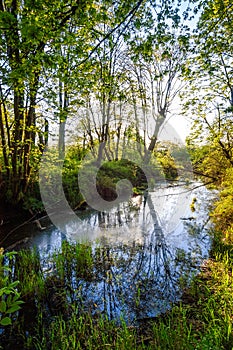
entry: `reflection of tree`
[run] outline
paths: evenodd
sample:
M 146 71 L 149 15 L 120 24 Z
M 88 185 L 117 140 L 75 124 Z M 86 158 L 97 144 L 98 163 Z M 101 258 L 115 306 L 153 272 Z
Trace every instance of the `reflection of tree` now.
M 148 195 L 146 200 L 149 210 L 148 216 L 152 219 L 152 227 L 150 233 L 145 235 L 145 240 L 141 250 L 138 251 L 136 268 L 132 279 L 134 283 L 135 290 L 135 294 L 140 293 L 140 304 L 142 311 L 146 314 L 149 310 L 152 314 L 151 305 L 154 305 L 156 310 L 156 298 L 158 303 L 167 302 L 174 300 L 174 294 L 176 291 L 175 283 L 177 278 L 170 263 L 173 262 L 172 253 L 167 245 L 165 237 L 161 227 L 160 227 L 157 215 L 150 195 Z M 147 224 L 146 220 L 143 224 L 144 232 L 147 233 L 145 229 Z M 141 312 L 140 308 L 137 312 L 137 316 L 140 316 Z
M 178 292 L 178 280 L 181 273 L 174 264 L 174 255 L 167 243 L 161 227 L 150 195 L 147 195 L 146 204 L 143 209 L 143 220 L 141 224 L 141 229 L 144 236 L 144 241 L 142 245 L 135 242 L 131 245 L 122 244 L 117 246 L 113 246 L 108 245 L 96 247 L 94 251 L 95 267 L 95 279 L 85 287 L 90 291 L 84 294 L 91 296 L 89 300 L 85 300 L 91 309 L 95 305 L 95 309 L 108 314 L 109 318 L 114 318 L 119 317 L 122 312 L 131 319 L 135 317 L 140 318 L 154 315 L 159 311 L 167 307 L 176 297 Z M 131 213 L 129 207 L 123 205 L 118 208 L 113 217 L 108 213 L 98 213 L 98 224 L 108 226 L 114 225 L 119 226 L 129 224 L 128 220 L 131 215 L 136 215 Z
M 129 203 L 121 203 L 121 205 L 118 205 L 116 209 L 114 211 L 114 209 L 110 212 L 99 212 L 94 216 L 96 217 L 95 222 L 99 227 L 104 228 L 116 227 L 129 226 L 131 222 L 134 222 L 138 220 L 138 215 L 137 211 L 138 207 Z
M 193 246 L 190 252 L 170 246 L 161 226 L 159 218 L 155 208 L 158 204 L 151 195 L 147 193 L 142 204 L 142 197 L 135 198 L 130 204 L 122 203 L 108 212 L 98 212 L 94 211 L 84 214 L 84 227 L 86 222 L 94 228 L 98 227 L 107 234 L 100 238 L 98 242 L 93 243 L 91 250 L 93 263 L 90 274 L 85 266 L 85 272 L 82 276 L 69 273 L 72 278 L 67 285 L 73 290 L 69 297 L 77 302 L 79 307 L 91 312 L 107 314 L 109 318 L 118 318 L 122 313 L 128 320 L 154 316 L 159 312 L 164 310 L 180 295 L 179 282 L 184 272 L 190 274 L 190 266 L 193 261 L 201 252 L 195 252 Z M 121 243 L 111 243 L 112 238 L 109 234 L 113 233 L 113 238 L 121 239 L 127 237 L 131 241 L 130 233 L 134 233 L 134 228 L 141 237 L 140 241 L 135 238 L 134 242 L 126 243 L 122 239 Z M 73 267 L 74 271 L 80 271 L 79 267 Z

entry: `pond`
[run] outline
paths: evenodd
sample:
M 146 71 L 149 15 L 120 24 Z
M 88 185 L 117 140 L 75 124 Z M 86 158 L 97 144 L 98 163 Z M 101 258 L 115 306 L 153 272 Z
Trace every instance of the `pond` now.
M 135 322 L 154 317 L 170 308 L 172 304 L 181 298 L 183 288 L 198 271 L 203 260 L 207 258 L 211 243 L 211 239 L 209 235 L 208 210 L 212 195 L 205 187 L 197 183 L 187 186 L 179 183 L 175 185 L 161 184 L 145 195 L 132 197 L 128 202 L 124 202 L 106 211 L 100 212 L 89 209 L 75 212 L 75 217 L 61 212 L 51 221 L 56 222 L 56 228 L 48 218 L 41 219 L 42 231 L 38 230 L 35 225 L 27 224 L 19 228 L 20 233 L 19 237 L 28 237 L 26 247 L 36 247 L 39 251 L 43 268 L 45 274 L 53 273 L 54 266 L 50 262 L 50 257 L 66 242 L 90 243 L 94 264 L 92 269 L 91 278 L 87 274 L 78 279 L 73 275 L 69 288 L 71 288 L 70 298 L 80 301 L 80 306 L 94 315 L 107 314 L 108 318 L 118 320 L 122 317 L 129 323 Z

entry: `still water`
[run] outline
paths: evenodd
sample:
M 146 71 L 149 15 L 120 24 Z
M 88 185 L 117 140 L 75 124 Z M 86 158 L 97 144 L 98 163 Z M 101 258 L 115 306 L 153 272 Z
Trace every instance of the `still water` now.
M 30 224 L 20 228 L 29 239 L 27 245 L 38 249 L 45 273 L 50 273 L 53 268 L 49 263 L 51 254 L 60 248 L 63 241 L 84 243 L 91 242 L 94 257 L 98 253 L 98 262 L 94 268 L 94 277 L 90 279 L 72 279 L 72 289 L 75 293 L 75 299 L 80 301 L 83 308 L 95 314 L 107 314 L 110 319 L 118 319 L 123 316 L 127 322 L 138 321 L 154 316 L 169 309 L 172 303 L 180 299 L 185 284 L 197 273 L 203 260 L 207 258 L 211 243 L 209 234 L 208 211 L 212 195 L 207 189 L 199 184 L 195 183 L 188 187 L 184 185 L 170 186 L 163 184 L 156 187 L 153 191 L 142 196 L 137 196 L 106 211 L 100 212 L 89 209 L 77 211 L 75 216 L 70 217 L 61 212 L 56 217 L 57 228 L 47 218 L 40 220 L 44 230 L 40 231 Z M 195 210 L 189 208 L 193 202 Z
M 51 255 L 57 252 L 65 242 L 87 243 L 91 246 L 91 250 L 94 263 L 92 269 L 91 276 L 75 277 L 71 279 L 69 297 L 77 302 L 81 308 L 90 312 L 94 315 L 105 314 L 111 319 L 119 319 L 123 317 L 129 323 L 138 321 L 153 317 L 170 308 L 172 304 L 181 298 L 183 288 L 199 270 L 202 263 L 207 258 L 211 243 L 211 239 L 208 233 L 210 229 L 208 211 L 214 194 L 197 182 L 187 186 L 180 184 L 175 185 L 161 184 L 143 196 L 136 196 L 106 211 L 100 212 L 89 208 L 72 214 L 61 210 L 50 215 L 50 219 L 46 217 L 39 220 L 43 229 L 39 230 L 35 223 L 27 223 L 14 229 L 14 241 L 27 237 L 27 248 L 36 247 L 40 255 L 43 269 L 45 274 L 56 274 L 51 259 Z M 191 203 L 195 210 L 191 210 Z

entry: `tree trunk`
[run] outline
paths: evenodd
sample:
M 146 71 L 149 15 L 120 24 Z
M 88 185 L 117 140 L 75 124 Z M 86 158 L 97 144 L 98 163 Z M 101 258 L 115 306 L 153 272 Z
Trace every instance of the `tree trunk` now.
M 162 125 L 166 118 L 164 114 L 159 114 L 156 121 L 156 125 L 155 126 L 153 135 L 150 140 L 150 143 L 147 150 L 146 151 L 145 155 L 145 159 L 148 163 L 149 162 L 151 155 L 154 149 L 157 142 L 158 136 L 159 131 Z
M 24 194 L 25 193 L 29 184 L 31 168 L 30 163 L 30 155 L 33 144 L 35 147 L 36 125 L 36 118 L 35 114 L 36 98 L 38 89 L 39 81 L 39 72 L 37 72 L 34 77 L 33 81 L 31 82 L 30 93 L 30 103 L 28 112 L 27 117 L 25 121 L 24 142 L 23 161 L 23 183 L 24 181 L 23 189 L 22 189 Z
M 3 119 L 2 110 L 2 106 L 0 102 L 0 129 L 2 145 L 3 153 L 4 164 L 7 172 L 7 177 L 9 177 L 9 164 L 7 152 L 7 145 L 5 135 Z
M 65 130 L 67 118 L 68 108 L 68 103 L 69 105 L 68 98 L 68 94 L 66 90 L 65 84 L 63 84 L 60 80 L 59 83 L 59 106 L 60 112 L 59 131 L 59 139 L 58 143 L 59 157 L 60 159 L 64 159 L 65 155 Z

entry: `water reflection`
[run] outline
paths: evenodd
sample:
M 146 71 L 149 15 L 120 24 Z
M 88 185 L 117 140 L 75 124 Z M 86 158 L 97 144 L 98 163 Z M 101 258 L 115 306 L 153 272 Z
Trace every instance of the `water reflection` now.
M 108 211 L 100 212 L 89 210 L 77 213 L 79 220 L 71 220 L 65 216 L 60 216 L 60 229 L 51 228 L 42 234 L 33 238 L 32 243 L 37 246 L 44 260 L 46 270 L 51 270 L 47 261 L 49 254 L 61 245 L 62 241 L 81 242 L 92 241 L 92 256 L 94 261 L 92 279 L 73 278 L 69 287 L 72 291 L 71 299 L 78 301 L 83 308 L 95 314 L 106 313 L 109 318 L 119 319 L 122 314 L 129 322 L 155 316 L 160 312 L 166 310 L 172 302 L 180 298 L 183 283 L 188 280 L 200 265 L 202 260 L 207 257 L 210 244 L 210 239 L 206 233 L 207 209 L 204 204 L 210 195 L 204 187 L 193 192 L 187 192 L 187 188 L 183 187 L 170 188 L 161 186 L 151 193 L 133 198 L 127 203 L 123 203 Z M 197 197 L 196 209 L 194 213 L 189 209 L 193 196 Z

